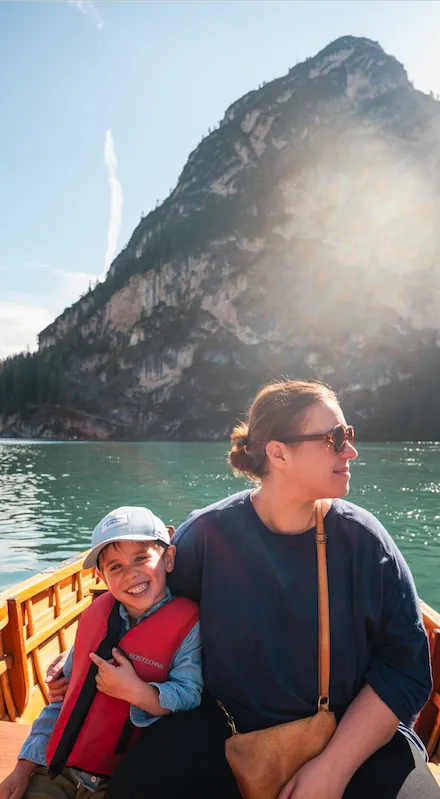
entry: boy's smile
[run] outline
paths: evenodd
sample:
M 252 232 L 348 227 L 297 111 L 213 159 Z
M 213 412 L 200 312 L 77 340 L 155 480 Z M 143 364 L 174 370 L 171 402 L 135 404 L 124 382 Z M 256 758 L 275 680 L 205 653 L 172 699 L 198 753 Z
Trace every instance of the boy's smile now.
M 108 544 L 100 555 L 98 570 L 108 589 L 115 599 L 122 603 L 131 617 L 137 619 L 155 605 L 166 597 L 166 575 L 174 568 L 175 547 L 171 545 L 165 549 L 155 541 L 147 542 L 121 541 Z
M 139 596 L 147 591 L 149 584 L 149 582 L 143 582 L 135 585 L 131 588 L 126 589 L 128 594 L 132 595 Z

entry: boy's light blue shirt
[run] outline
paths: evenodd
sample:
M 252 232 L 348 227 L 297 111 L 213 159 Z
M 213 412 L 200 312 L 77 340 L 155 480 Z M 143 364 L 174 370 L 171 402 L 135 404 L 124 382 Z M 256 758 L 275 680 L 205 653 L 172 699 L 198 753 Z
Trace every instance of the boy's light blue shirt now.
M 197 622 L 181 643 L 172 660 L 167 679 L 164 683 L 149 683 L 158 689 L 160 706 L 175 712 L 195 709 L 200 703 L 203 686 L 200 629 L 200 623 Z M 34 722 L 29 735 L 21 748 L 18 759 L 26 759 L 46 767 L 46 748 L 60 711 L 62 702 L 55 702 L 45 707 Z M 130 710 L 130 717 L 133 724 L 138 727 L 146 727 L 159 719 L 146 711 L 131 705 Z M 79 782 L 92 791 L 98 787 L 99 779 L 85 772 L 73 770 Z M 167 587 L 165 599 L 155 605 L 138 619 L 137 624 L 159 609 L 173 598 Z M 121 633 L 124 634 L 130 630 L 130 620 L 127 612 L 122 603 L 120 607 L 121 623 Z M 73 646 L 68 655 L 63 671 L 67 679 L 71 677 L 73 662 Z

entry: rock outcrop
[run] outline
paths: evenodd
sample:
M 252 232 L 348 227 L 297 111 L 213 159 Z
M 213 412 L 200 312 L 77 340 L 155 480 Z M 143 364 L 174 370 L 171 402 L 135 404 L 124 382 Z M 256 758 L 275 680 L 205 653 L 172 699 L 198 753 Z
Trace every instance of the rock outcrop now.
M 60 405 L 60 419 L 69 407 L 99 417 L 107 432 L 104 437 L 207 439 L 224 438 L 261 383 L 281 376 L 318 377 L 338 389 L 351 420 L 368 439 L 440 438 L 436 396 L 439 387 L 440 301 L 439 239 L 440 193 L 440 103 L 413 88 L 402 65 L 371 40 L 347 36 L 231 105 L 219 126 L 191 153 L 175 188 L 167 200 L 139 223 L 128 244 L 113 263 L 105 280 L 41 332 L 35 372 L 56 375 L 63 385 L 61 397 L 42 391 L 43 404 Z M 38 402 L 26 415 L 38 426 L 42 406 Z

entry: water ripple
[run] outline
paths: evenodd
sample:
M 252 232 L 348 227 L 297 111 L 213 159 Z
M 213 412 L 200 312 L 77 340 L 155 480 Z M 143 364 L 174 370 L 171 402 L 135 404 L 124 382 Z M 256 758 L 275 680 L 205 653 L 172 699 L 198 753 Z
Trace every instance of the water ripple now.
M 108 510 L 123 504 L 149 505 L 168 522 L 177 526 L 193 509 L 207 504 L 244 487 L 245 481 L 235 479 L 226 464 L 226 444 L 216 443 L 71 443 L 4 441 L 0 444 L 0 589 L 88 547 L 91 529 Z M 349 499 L 375 513 L 389 531 L 411 566 L 419 593 L 429 603 L 440 609 L 440 582 L 437 577 L 440 560 L 440 444 L 433 442 L 406 442 L 402 444 L 360 444 L 360 456 L 353 466 L 352 486 Z

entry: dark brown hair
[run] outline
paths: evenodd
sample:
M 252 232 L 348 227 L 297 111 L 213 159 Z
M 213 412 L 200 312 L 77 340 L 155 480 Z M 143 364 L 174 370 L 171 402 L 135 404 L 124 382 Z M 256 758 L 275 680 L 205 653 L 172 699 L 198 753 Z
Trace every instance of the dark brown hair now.
M 246 475 L 253 480 L 257 481 L 266 474 L 266 445 L 271 440 L 281 440 L 288 435 L 298 434 L 306 409 L 315 404 L 327 400 L 337 401 L 336 395 L 330 387 L 317 381 L 286 380 L 265 385 L 258 393 L 248 411 L 247 421 L 234 427 L 231 436 L 232 447 L 228 455 L 228 460 L 233 469 Z
M 102 573 L 105 563 L 105 557 L 104 562 L 102 557 L 108 548 L 113 545 L 116 550 L 121 549 L 121 544 L 130 539 L 125 539 L 123 540 L 110 541 L 100 552 L 97 558 L 97 567 Z M 155 539 L 138 542 L 131 542 L 134 543 L 140 543 L 145 550 L 152 546 L 159 550 L 165 550 L 168 548 L 168 544 L 156 539 Z

